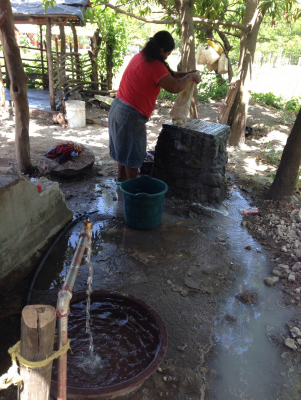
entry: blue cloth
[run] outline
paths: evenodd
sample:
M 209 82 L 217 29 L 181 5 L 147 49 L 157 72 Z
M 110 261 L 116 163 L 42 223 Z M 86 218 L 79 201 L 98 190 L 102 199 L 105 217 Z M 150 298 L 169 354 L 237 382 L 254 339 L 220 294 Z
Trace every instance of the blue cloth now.
M 148 119 L 132 107 L 117 97 L 116 97 L 110 109 L 109 116 L 109 133 L 110 155 L 113 159 L 122 165 L 132 168 L 139 168 L 143 163 L 146 153 L 146 127 L 145 125 Z

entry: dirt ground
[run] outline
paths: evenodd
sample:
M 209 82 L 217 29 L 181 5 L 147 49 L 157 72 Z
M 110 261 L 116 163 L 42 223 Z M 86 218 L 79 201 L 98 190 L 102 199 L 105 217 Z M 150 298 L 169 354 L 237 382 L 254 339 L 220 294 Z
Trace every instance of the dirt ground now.
M 272 205 L 264 201 L 264 195 L 271 182 L 270 175 L 276 168 L 277 151 L 283 149 L 294 122 L 294 116 L 286 114 L 279 113 L 272 109 L 254 104 L 250 104 L 247 124 L 253 129 L 251 136 L 246 137 L 246 143 L 239 148 L 228 147 L 228 162 L 227 171 L 229 187 L 238 186 L 254 207 L 258 207 L 263 217 Z M 117 171 L 115 162 L 111 160 L 109 154 L 107 120 L 108 112 L 95 105 L 87 108 L 86 117 L 95 122 L 80 129 L 63 128 L 59 125 L 53 123 L 52 117 L 42 113 L 39 118 L 30 118 L 30 140 L 32 164 L 36 165 L 46 152 L 63 140 L 73 140 L 86 146 L 94 152 L 99 161 L 92 170 L 79 177 L 66 180 L 55 178 L 51 178 L 59 181 L 61 189 L 65 195 L 67 205 L 77 214 L 83 211 L 81 203 L 88 203 L 96 198 L 96 193 L 91 191 L 101 178 L 105 187 L 108 180 L 113 181 Z M 0 137 L 0 168 L 5 168 L 15 161 L 14 138 L 14 123 L 13 116 L 4 111 L 0 123 L 1 128 Z M 151 119 L 147 124 L 148 140 L 148 150 L 154 150 L 162 124 L 170 120 L 168 113 L 171 107 L 171 101 L 158 101 L 157 107 Z M 279 252 L 279 246 L 272 237 L 264 237 L 256 231 L 254 235 L 263 246 L 270 251 L 271 258 L 286 263 L 286 255 Z M 216 122 L 219 114 L 219 103 L 204 104 L 200 103 L 198 107 L 199 119 Z M 287 218 L 287 209 L 289 201 L 276 204 L 274 212 L 282 219 Z M 163 397 L 160 393 L 167 389 L 162 388 L 162 379 L 157 383 L 158 375 L 154 375 L 153 380 L 157 390 L 158 397 L 150 399 L 146 394 L 143 398 L 153 400 Z M 199 387 L 203 385 L 192 373 L 187 378 L 193 391 L 193 387 Z M 293 304 L 291 293 L 285 298 L 290 307 L 300 307 L 301 300 L 295 299 Z M 166 368 L 165 375 L 169 377 L 177 374 L 177 367 Z M 163 398 L 176 399 L 192 399 L 204 397 L 176 397 L 171 390 L 170 395 Z M 299 196 L 295 195 L 294 206 L 299 203 Z M 261 224 L 268 223 L 262 219 L 256 223 Z M 227 279 L 231 276 L 232 272 L 229 268 Z M 35 173 L 31 178 L 37 178 L 39 173 Z M 178 383 L 172 382 L 176 391 Z M 182 387 L 189 386 L 187 382 L 182 383 Z M 195 396 L 200 396 L 200 392 L 195 392 Z M 8 398 L 0 395 L 1 400 Z M 144 388 L 147 392 L 149 383 Z M 283 284 L 284 293 L 287 287 Z

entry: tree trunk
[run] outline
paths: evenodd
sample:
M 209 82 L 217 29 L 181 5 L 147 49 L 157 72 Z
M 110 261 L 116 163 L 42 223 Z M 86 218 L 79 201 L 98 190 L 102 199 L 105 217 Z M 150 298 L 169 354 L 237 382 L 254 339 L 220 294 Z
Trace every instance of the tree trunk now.
M 99 35 L 99 30 L 96 30 L 93 35 L 90 39 L 91 43 L 91 51 L 88 52 L 91 61 L 92 69 L 91 81 L 97 82 L 99 81 L 98 76 L 98 69 L 97 58 L 102 39 Z M 91 88 L 93 90 L 98 90 L 99 88 L 99 84 L 97 83 L 92 83 Z
M 256 46 L 258 33 L 264 14 L 258 12 L 256 17 L 258 0 L 247 0 L 244 21 L 245 25 L 252 24 L 249 33 L 242 32 L 240 47 L 240 58 L 238 70 L 240 70 L 240 79 L 241 83 L 229 115 L 228 123 L 231 127 L 231 132 L 229 140 L 229 145 L 237 146 L 245 141 L 245 130 L 247 117 L 252 75 L 252 68 Z
M 300 109 L 297 117 L 293 127 L 283 151 L 280 163 L 274 180 L 268 192 L 267 197 L 270 199 L 276 200 L 281 199 L 286 196 L 290 196 L 294 193 L 296 186 L 301 158 L 301 109 Z
M 183 71 L 196 70 L 195 49 L 194 27 L 193 16 L 193 0 L 181 0 L 178 4 L 178 8 L 180 15 L 181 42 L 182 50 L 182 65 Z M 197 89 L 195 88 L 190 110 L 190 118 L 198 119 L 197 102 Z
M 14 103 L 15 113 L 15 148 L 18 167 L 22 172 L 26 173 L 30 172 L 31 168 L 29 130 L 29 108 L 27 94 L 27 77 L 24 71 L 21 58 L 20 51 L 15 38 L 14 27 L 14 23 L 11 5 L 9 0 L 2 0 L 0 3 L 0 40 L 2 44 L 5 60 L 11 83 L 11 97 Z
M 50 20 L 48 17 L 46 20 L 46 35 L 47 51 L 48 69 L 49 85 L 49 89 L 50 101 L 51 109 L 55 111 L 56 109 L 54 93 L 54 82 L 53 61 L 51 47 L 51 25 Z

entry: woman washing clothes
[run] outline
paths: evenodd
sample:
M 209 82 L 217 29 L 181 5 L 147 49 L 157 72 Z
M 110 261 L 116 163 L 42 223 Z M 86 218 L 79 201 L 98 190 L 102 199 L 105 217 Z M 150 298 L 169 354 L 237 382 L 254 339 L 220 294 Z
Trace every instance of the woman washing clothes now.
M 168 57 L 175 48 L 175 44 L 173 39 L 169 32 L 165 31 L 159 31 L 150 39 L 142 50 L 131 59 L 122 77 L 118 91 L 109 113 L 109 128 L 110 154 L 113 159 L 118 162 L 118 172 L 116 183 L 120 183 L 125 180 L 137 177 L 137 170 L 142 164 L 146 154 L 146 124 L 155 108 L 155 104 L 161 88 L 171 93 L 178 93 L 184 89 L 188 83 L 194 81 L 197 85 L 200 81 L 199 76 L 194 71 L 184 72 L 176 72 L 172 71 L 166 61 Z

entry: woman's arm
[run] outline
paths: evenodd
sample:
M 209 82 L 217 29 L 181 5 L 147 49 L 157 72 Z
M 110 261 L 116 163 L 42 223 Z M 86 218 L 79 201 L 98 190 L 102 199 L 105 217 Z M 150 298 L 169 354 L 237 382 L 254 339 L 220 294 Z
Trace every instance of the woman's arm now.
M 187 74 L 191 73 L 195 73 L 198 71 L 196 70 L 191 70 L 193 71 L 183 72 L 179 72 L 173 71 L 174 75 L 175 78 L 178 79 L 185 77 Z
M 171 76 L 173 75 L 168 75 L 161 79 L 158 83 L 158 85 L 167 91 L 174 94 L 178 93 L 184 89 L 190 81 L 191 82 L 195 82 L 196 84 L 200 83 L 201 79 L 197 73 L 186 73 L 186 75 L 182 78 L 178 78 Z

